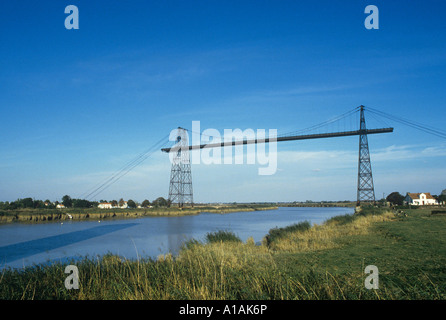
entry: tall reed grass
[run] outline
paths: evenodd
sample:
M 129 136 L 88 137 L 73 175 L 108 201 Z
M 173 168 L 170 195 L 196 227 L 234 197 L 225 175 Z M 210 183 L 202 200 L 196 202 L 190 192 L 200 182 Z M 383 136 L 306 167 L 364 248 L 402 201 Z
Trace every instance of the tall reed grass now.
M 366 215 L 357 215 L 359 216 L 349 215 L 341 216 L 329 219 L 323 224 L 310 227 L 306 224 L 298 228 L 296 225 L 296 232 L 287 232 L 285 227 L 286 236 L 274 237 L 269 236 L 275 234 L 278 230 L 272 229 L 266 238 L 273 239 L 265 242 L 269 248 L 276 251 L 297 252 L 318 250 L 335 248 L 341 245 L 338 239 L 348 236 L 355 236 L 368 234 L 371 225 L 377 222 L 389 221 L 395 218 L 394 214 L 390 212 L 386 212 L 379 215 L 372 214 Z

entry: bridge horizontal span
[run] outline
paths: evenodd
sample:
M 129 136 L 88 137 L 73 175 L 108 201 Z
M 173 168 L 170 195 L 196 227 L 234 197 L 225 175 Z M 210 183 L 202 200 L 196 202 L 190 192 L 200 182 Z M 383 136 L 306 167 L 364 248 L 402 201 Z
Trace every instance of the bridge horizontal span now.
M 233 141 L 225 141 L 216 143 L 212 143 L 197 145 L 189 146 L 189 150 L 194 150 L 206 148 L 224 147 L 229 146 L 249 144 L 263 143 L 286 141 L 303 140 L 325 138 L 338 137 L 359 135 L 364 134 L 371 134 L 386 133 L 393 132 L 393 128 L 379 128 L 377 129 L 372 129 L 349 131 L 317 134 L 301 135 L 287 136 L 274 138 L 256 139 Z M 166 152 L 170 152 L 171 148 L 164 148 L 160 151 Z

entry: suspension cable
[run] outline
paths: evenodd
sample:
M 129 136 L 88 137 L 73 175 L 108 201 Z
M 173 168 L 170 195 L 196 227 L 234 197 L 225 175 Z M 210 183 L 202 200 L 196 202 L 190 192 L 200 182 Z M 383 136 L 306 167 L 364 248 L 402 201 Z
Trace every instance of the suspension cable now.
M 314 125 L 307 128 L 296 131 L 293 131 L 281 134 L 279 136 L 295 135 L 301 133 L 309 131 L 318 129 L 329 124 L 339 121 L 359 111 L 358 107 L 338 116 L 329 120 L 323 122 L 319 124 Z
M 398 122 L 424 132 L 438 137 L 446 139 L 446 131 L 442 131 L 442 130 L 426 126 L 426 125 L 409 120 L 399 117 L 391 115 L 382 111 L 380 111 L 376 109 L 368 107 L 367 109 L 368 111 L 377 115 L 388 119 L 394 121 Z
M 92 188 L 88 191 L 83 193 L 85 199 L 91 199 L 98 195 L 132 170 L 143 162 L 162 146 L 165 144 L 169 136 L 169 134 L 161 139 L 156 143 L 152 146 L 140 154 L 113 174 L 111 176 L 101 183 Z

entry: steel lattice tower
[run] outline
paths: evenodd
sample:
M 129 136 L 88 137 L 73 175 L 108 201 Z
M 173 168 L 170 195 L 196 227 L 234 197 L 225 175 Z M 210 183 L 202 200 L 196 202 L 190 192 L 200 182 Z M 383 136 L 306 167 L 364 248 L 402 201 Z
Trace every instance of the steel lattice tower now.
M 364 114 L 364 107 L 362 104 L 360 107 L 360 124 L 359 147 L 358 177 L 357 201 L 357 205 L 360 205 L 361 202 L 375 202 L 375 197 L 371 163 L 367 135 L 365 119 Z
M 176 145 L 170 150 L 171 154 L 171 162 L 172 162 L 170 183 L 169 192 L 169 204 L 178 204 L 179 207 L 183 207 L 186 204 L 193 206 L 193 194 L 189 147 L 188 142 L 188 135 L 186 130 L 178 126 Z

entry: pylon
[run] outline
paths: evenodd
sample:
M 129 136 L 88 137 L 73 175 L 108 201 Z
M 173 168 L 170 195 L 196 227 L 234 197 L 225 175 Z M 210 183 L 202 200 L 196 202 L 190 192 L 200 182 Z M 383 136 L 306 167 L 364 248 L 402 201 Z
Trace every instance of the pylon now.
M 171 204 L 178 204 L 179 207 L 184 207 L 185 204 L 190 204 L 193 208 L 193 194 L 189 147 L 187 130 L 178 126 L 176 144 L 170 151 L 170 158 L 172 163 L 168 202 Z
M 360 107 L 360 130 L 361 134 L 359 136 L 359 150 L 358 173 L 357 205 L 359 206 L 362 201 L 375 203 L 375 197 L 371 163 L 369 150 L 368 143 L 366 126 L 364 112 L 364 107 L 362 104 Z

